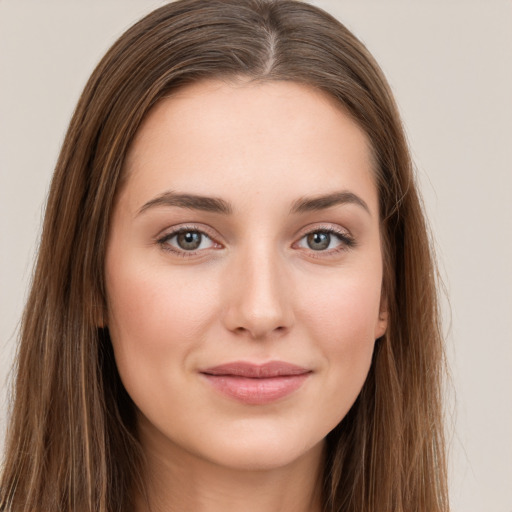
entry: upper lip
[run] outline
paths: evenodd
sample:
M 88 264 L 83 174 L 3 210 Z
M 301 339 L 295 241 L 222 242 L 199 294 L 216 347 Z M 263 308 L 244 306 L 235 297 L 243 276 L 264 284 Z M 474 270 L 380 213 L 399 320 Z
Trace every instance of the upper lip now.
M 242 361 L 235 361 L 201 370 L 201 373 L 216 376 L 237 376 L 249 378 L 269 378 L 283 376 L 290 376 L 306 374 L 312 372 L 309 369 L 289 363 L 281 361 L 272 361 L 262 364 L 258 364 Z

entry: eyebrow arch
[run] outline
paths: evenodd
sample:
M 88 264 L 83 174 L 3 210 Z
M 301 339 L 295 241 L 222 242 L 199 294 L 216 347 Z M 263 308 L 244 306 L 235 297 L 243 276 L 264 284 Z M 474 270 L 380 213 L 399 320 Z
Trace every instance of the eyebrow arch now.
M 318 196 L 301 198 L 294 202 L 292 206 L 291 213 L 302 213 L 327 209 L 334 206 L 345 204 L 354 204 L 359 206 L 364 209 L 367 213 L 371 215 L 370 209 L 365 201 L 354 193 L 347 191 L 340 191 Z
M 144 204 L 139 210 L 137 215 L 141 214 L 151 208 L 158 206 L 173 206 L 190 209 L 223 214 L 228 215 L 232 214 L 233 210 L 232 206 L 226 201 L 219 198 L 203 196 L 191 194 L 183 194 L 167 191 Z

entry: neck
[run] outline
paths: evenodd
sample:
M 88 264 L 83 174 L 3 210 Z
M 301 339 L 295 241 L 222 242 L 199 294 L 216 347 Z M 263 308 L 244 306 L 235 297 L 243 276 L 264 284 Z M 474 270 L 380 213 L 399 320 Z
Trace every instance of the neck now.
M 324 444 L 317 445 L 298 459 L 283 467 L 256 469 L 245 469 L 226 467 L 193 455 L 167 440 L 164 446 L 153 438 L 147 438 L 141 434 L 141 440 L 146 457 L 145 478 L 146 497 L 139 496 L 136 501 L 136 512 L 180 512 L 185 510 L 196 512 L 277 512 L 320 512 L 322 508 L 322 498 L 321 494 Z

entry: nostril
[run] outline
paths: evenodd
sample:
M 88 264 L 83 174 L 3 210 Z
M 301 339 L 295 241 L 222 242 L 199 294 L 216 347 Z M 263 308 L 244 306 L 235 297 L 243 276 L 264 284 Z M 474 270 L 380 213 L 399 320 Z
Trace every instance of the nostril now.
M 278 326 L 274 328 L 266 328 L 262 326 L 251 328 L 239 326 L 233 330 L 234 333 L 240 335 L 248 335 L 255 339 L 261 339 L 267 337 L 271 337 L 276 334 L 283 335 L 288 328 L 285 326 Z
M 268 287 L 268 280 L 266 280 L 267 285 L 263 286 L 260 280 L 251 288 L 228 296 L 226 306 L 223 312 L 223 322 L 229 331 L 239 336 L 245 335 L 255 339 L 260 339 L 270 336 L 282 336 L 292 326 L 294 317 L 292 305 L 289 297 L 282 292 L 283 288 L 278 286 L 277 280 L 272 280 L 272 287 Z

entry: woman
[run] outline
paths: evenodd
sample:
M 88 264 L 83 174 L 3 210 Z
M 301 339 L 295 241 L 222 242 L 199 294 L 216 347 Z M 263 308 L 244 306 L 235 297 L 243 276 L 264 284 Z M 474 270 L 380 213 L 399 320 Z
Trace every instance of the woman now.
M 315 511 L 448 510 L 440 396 L 443 350 L 439 331 L 434 268 L 426 228 L 411 170 L 411 163 L 396 107 L 381 71 L 361 43 L 331 16 L 304 3 L 289 1 L 182 0 L 157 9 L 126 32 L 100 62 L 80 99 L 63 146 L 51 188 L 36 271 L 22 326 L 16 393 L 1 484 L 1 510 L 302 510 Z

